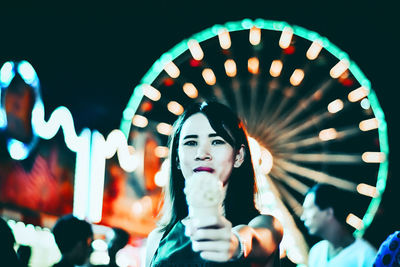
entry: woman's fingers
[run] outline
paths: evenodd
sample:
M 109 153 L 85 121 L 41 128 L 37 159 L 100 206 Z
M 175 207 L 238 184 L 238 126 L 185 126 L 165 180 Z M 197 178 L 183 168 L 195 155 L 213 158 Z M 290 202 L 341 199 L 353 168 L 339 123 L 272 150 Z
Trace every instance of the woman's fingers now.
M 230 243 L 226 241 L 193 241 L 192 243 L 192 247 L 194 251 L 207 251 L 222 252 L 226 251 L 227 253 L 230 247 Z
M 211 251 L 204 251 L 200 253 L 200 256 L 204 259 L 209 261 L 220 262 L 225 262 L 229 260 L 230 260 L 230 256 L 228 253 L 224 253 Z
M 230 221 L 229 221 L 224 217 L 209 216 L 207 217 L 196 218 L 190 219 L 190 220 L 193 227 L 198 228 L 208 228 L 210 227 L 217 228 L 232 227 L 232 225 Z
M 221 225 L 220 221 L 221 221 L 218 217 L 212 216 L 208 216 L 210 217 L 193 218 L 192 221 L 192 226 L 196 228 L 217 227 Z
M 192 244 L 193 251 L 200 252 L 200 256 L 204 259 L 212 261 L 220 262 L 224 262 L 228 261 L 231 257 L 230 252 L 229 254 L 230 243 L 227 241 L 199 241 L 201 242 L 194 241 Z
M 201 228 L 203 229 L 198 229 L 192 233 L 191 237 L 192 241 L 207 240 L 212 240 L 216 241 L 218 240 L 229 241 L 231 237 L 231 229 L 227 228 L 211 229 L 213 228 Z
M 233 238 L 230 230 L 224 228 L 222 229 L 205 229 L 197 230 L 195 234 L 191 237 L 192 241 L 192 247 L 193 251 L 200 252 L 201 257 L 207 260 L 213 261 L 224 262 L 230 260 L 233 256 L 238 247 L 237 240 Z

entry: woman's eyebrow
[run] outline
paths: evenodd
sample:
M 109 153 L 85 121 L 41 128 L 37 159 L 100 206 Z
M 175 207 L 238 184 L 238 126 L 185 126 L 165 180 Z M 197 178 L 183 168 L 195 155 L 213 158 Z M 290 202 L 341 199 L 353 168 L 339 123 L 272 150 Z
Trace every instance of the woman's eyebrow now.
M 213 134 L 209 134 L 209 137 L 220 137 L 220 135 L 216 133 L 211 133 Z
M 183 140 L 191 138 L 198 138 L 198 135 L 187 135 L 183 137 Z

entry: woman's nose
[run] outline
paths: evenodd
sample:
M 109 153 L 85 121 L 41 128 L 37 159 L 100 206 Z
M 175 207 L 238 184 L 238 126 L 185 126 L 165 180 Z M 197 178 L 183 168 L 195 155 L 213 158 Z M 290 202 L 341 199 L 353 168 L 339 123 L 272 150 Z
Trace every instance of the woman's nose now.
M 211 159 L 211 156 L 209 146 L 207 144 L 203 144 L 198 147 L 196 155 L 196 160 L 207 160 Z

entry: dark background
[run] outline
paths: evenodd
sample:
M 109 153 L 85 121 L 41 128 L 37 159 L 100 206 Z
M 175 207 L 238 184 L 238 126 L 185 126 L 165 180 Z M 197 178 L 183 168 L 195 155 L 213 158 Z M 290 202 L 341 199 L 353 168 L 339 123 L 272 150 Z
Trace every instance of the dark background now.
M 43 100 L 47 118 L 57 106 L 65 106 L 71 111 L 78 132 L 85 127 L 99 130 L 105 137 L 111 130 L 119 128 L 122 113 L 134 88 L 156 59 L 179 42 L 198 32 L 214 25 L 245 18 L 284 21 L 319 33 L 348 54 L 370 80 L 385 114 L 388 125 L 390 152 L 390 169 L 387 187 L 382 204 L 372 224 L 366 233 L 366 237 L 377 247 L 389 233 L 399 229 L 398 208 L 399 181 L 397 127 L 398 117 L 397 104 L 399 68 L 399 24 L 396 10 L 389 1 L 265 1 L 149 1 L 144 2 L 126 1 L 84 1 L 77 3 L 69 1 L 0 1 L 0 65 L 9 60 L 28 60 L 36 70 L 40 80 Z

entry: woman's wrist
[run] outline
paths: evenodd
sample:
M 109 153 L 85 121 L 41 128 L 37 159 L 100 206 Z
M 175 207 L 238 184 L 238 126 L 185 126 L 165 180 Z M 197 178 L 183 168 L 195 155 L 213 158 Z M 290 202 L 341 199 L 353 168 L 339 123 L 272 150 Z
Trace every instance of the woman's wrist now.
M 231 261 L 235 261 L 240 259 L 243 258 L 246 250 L 245 249 L 245 244 L 240 236 L 240 235 L 237 230 L 233 229 L 232 230 L 232 234 L 237 238 L 238 242 L 238 249 L 237 249 L 235 254 L 232 256 Z

